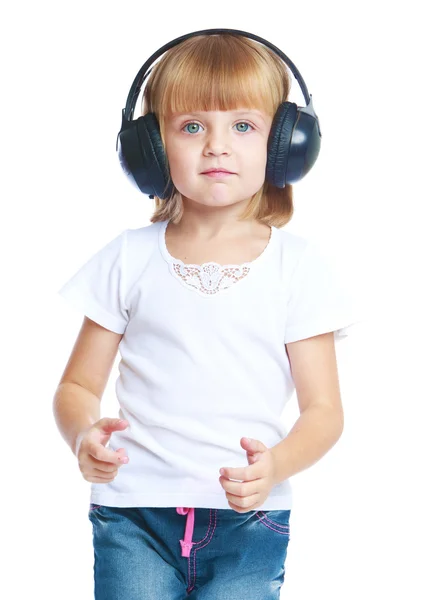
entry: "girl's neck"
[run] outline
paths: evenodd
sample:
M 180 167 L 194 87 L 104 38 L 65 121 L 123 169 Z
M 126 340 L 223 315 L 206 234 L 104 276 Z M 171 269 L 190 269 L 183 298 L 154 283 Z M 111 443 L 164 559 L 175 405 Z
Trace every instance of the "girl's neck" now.
M 186 236 L 189 238 L 202 241 L 214 241 L 218 239 L 224 239 L 241 238 L 255 235 L 264 229 L 268 229 L 267 225 L 261 223 L 255 219 L 246 221 L 214 219 L 215 220 L 198 218 L 194 216 L 183 216 L 179 224 L 175 224 L 171 222 L 167 226 L 174 236 Z
M 189 232 L 176 229 L 181 224 L 175 225 L 170 222 L 160 230 L 163 236 L 162 245 L 169 259 L 179 260 L 186 264 L 201 265 L 212 262 L 222 265 L 241 265 L 255 261 L 262 255 L 269 244 L 272 237 L 271 226 L 254 221 L 255 228 L 253 232 L 249 226 L 248 232 L 243 228 L 235 233 L 232 229 L 227 236 L 224 232 L 214 234 L 214 230 L 208 232 L 208 228 L 203 232 Z

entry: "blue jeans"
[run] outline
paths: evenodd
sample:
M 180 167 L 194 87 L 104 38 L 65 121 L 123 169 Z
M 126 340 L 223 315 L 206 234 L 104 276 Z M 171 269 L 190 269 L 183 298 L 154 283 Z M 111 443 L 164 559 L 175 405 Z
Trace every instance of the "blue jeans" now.
M 91 504 L 88 515 L 93 527 L 94 565 L 94 584 L 95 600 L 272 600 L 280 599 L 280 589 L 284 581 L 285 563 L 290 535 L 290 510 L 251 511 L 241 514 L 232 509 L 156 507 L 111 507 Z

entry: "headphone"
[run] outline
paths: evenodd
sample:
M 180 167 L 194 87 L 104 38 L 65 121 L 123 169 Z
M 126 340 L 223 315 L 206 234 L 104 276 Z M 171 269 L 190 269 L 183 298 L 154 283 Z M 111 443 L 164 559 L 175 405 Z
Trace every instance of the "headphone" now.
M 316 161 L 320 150 L 321 136 L 319 121 L 312 104 L 312 98 L 300 73 L 293 63 L 282 51 L 266 40 L 253 34 L 233 29 L 207 29 L 190 33 L 179 37 L 164 45 L 151 56 L 140 69 L 133 82 L 128 95 L 125 107 L 122 111 L 122 125 L 117 137 L 116 151 L 122 168 L 130 182 L 145 194 L 150 194 L 150 198 L 154 198 L 154 194 L 163 199 L 170 198 L 174 188 L 169 172 L 169 168 L 160 133 L 159 123 L 154 113 L 148 113 L 133 121 L 133 112 L 144 80 L 151 72 L 150 66 L 159 56 L 172 47 L 193 36 L 232 33 L 253 39 L 267 46 L 280 56 L 290 68 L 299 84 L 306 103 L 306 107 L 299 107 L 294 103 L 286 101 L 280 104 L 273 119 L 269 136 L 267 149 L 266 180 L 275 187 L 282 188 L 303 178 L 310 170 Z

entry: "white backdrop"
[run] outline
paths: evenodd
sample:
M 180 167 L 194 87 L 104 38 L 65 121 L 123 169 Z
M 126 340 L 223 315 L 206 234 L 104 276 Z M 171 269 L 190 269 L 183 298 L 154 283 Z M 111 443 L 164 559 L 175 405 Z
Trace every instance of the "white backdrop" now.
M 426 599 L 431 597 L 429 540 L 431 535 L 428 479 L 430 448 L 430 267 L 431 246 L 426 202 L 430 200 L 429 41 L 424 2 L 327 2 L 245 4 L 220 1 L 209 8 L 202 2 L 184 2 L 169 6 L 139 2 L 17 2 L 3 10 L 1 44 L 2 68 L 0 106 L 2 141 L 1 209 L 2 331 L 3 466 L 1 483 L 3 568 L 0 595 L 11 600 L 37 595 L 46 599 L 93 599 L 93 556 L 91 523 L 87 518 L 90 484 L 82 478 L 76 459 L 55 426 L 51 402 L 83 319 L 56 292 L 94 253 L 124 229 L 148 225 L 153 202 L 135 190 L 122 173 L 114 148 L 129 88 L 138 70 L 151 54 L 173 38 L 199 29 L 223 27 L 249 31 L 272 42 L 290 57 L 304 77 L 322 126 L 322 151 L 310 174 L 294 187 L 295 215 L 285 229 L 317 240 L 329 250 L 363 309 L 364 321 L 353 336 L 336 345 L 346 427 L 339 442 L 320 462 L 292 478 L 294 498 L 286 572 L 281 598 L 296 600 Z M 118 416 L 115 388 L 118 358 L 103 398 L 101 416 Z M 283 416 L 290 427 L 299 415 L 295 397 Z M 303 107 L 304 100 L 294 77 L 291 99 Z

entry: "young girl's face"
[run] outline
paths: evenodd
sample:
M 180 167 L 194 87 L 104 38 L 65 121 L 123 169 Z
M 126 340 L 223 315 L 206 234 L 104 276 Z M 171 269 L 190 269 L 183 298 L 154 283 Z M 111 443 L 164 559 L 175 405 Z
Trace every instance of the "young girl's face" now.
M 165 145 L 173 183 L 185 200 L 189 199 L 208 206 L 226 206 L 249 200 L 264 184 L 267 158 L 267 145 L 272 119 L 270 115 L 254 109 L 243 109 L 228 111 L 204 111 L 189 113 L 175 113 L 167 117 L 165 127 Z M 234 174 L 223 177 L 212 177 L 202 174 L 208 169 L 217 167 L 224 168 Z

